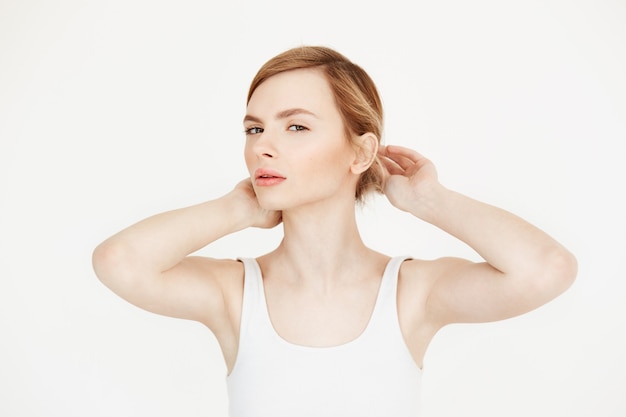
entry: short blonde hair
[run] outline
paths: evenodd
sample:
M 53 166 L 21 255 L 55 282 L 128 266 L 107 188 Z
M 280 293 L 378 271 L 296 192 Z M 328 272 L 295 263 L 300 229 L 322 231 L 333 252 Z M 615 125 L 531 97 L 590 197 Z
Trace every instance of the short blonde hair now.
M 272 58 L 261 67 L 251 83 L 247 98 L 247 103 L 259 85 L 272 76 L 287 71 L 310 68 L 320 68 L 326 77 L 343 120 L 346 131 L 346 137 L 356 146 L 360 145 L 351 140 L 354 135 L 358 136 L 372 132 L 380 143 L 383 131 L 383 106 L 375 84 L 367 73 L 360 67 L 349 60 L 341 54 L 327 47 L 319 46 L 302 46 L 290 49 Z M 371 166 L 360 176 L 355 192 L 355 199 L 362 202 L 366 193 L 371 190 L 382 192 L 383 180 L 381 163 L 376 155 Z

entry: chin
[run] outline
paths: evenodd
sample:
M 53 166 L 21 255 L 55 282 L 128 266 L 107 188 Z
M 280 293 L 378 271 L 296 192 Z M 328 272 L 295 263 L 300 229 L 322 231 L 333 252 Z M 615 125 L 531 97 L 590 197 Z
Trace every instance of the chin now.
M 281 211 L 285 209 L 288 205 L 285 201 L 280 201 L 283 199 L 274 198 L 276 197 L 270 198 L 267 196 L 261 196 L 257 195 L 257 199 L 260 207 L 265 210 L 274 211 Z
M 275 195 L 269 196 L 257 195 L 259 206 L 265 210 L 276 211 L 283 211 L 307 205 L 313 202 L 314 200 L 298 198 L 294 196 L 289 197 L 284 194 L 280 195 Z
M 296 192 L 284 190 L 279 191 L 274 189 L 259 189 L 255 190 L 260 207 L 265 210 L 278 211 L 283 211 L 306 206 L 315 206 L 321 203 L 324 204 L 329 202 L 336 201 L 339 194 L 335 188 L 328 189 L 325 187 L 317 187 L 311 186 L 306 189 Z

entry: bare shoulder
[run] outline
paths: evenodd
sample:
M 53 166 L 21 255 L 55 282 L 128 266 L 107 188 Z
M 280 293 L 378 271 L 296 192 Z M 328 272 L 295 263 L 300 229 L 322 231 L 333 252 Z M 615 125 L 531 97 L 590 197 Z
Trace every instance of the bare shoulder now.
M 409 259 L 403 263 L 400 270 L 398 280 L 398 303 L 414 321 L 414 325 L 424 326 L 426 320 L 436 327 L 445 325 L 437 315 L 433 314 L 434 310 L 432 306 L 433 300 L 433 294 L 441 284 L 442 278 L 452 274 L 463 274 L 463 270 L 475 264 L 467 259 L 452 257 L 444 257 L 431 260 Z
M 408 259 L 402 263 L 399 273 L 398 281 L 399 293 L 408 292 L 414 295 L 425 292 L 423 295 L 427 295 L 428 290 L 433 286 L 439 277 L 443 274 L 445 270 L 467 262 L 465 260 L 457 258 L 440 258 L 434 260 Z
M 231 323 L 239 318 L 243 293 L 244 267 L 241 261 L 230 259 L 217 259 L 205 257 L 192 256 L 187 258 L 181 263 L 181 267 L 188 266 L 192 273 L 196 275 L 204 288 L 199 288 L 209 300 L 205 300 L 207 308 L 214 307 L 201 321 L 214 330 L 220 325 L 214 321 L 227 319 Z
M 187 264 L 192 268 L 197 270 L 197 272 L 206 278 L 214 281 L 226 290 L 228 288 L 234 285 L 236 281 L 243 281 L 244 268 L 242 262 L 232 259 L 220 259 L 197 256 L 189 256 L 182 261 L 182 264 Z
M 401 266 L 399 274 L 399 292 L 406 292 L 410 293 L 414 296 L 420 294 L 427 297 L 429 292 L 441 277 L 460 268 L 473 264 L 474 263 L 466 259 L 451 257 L 444 257 L 431 260 L 411 259 L 406 260 Z
M 439 260 L 408 259 L 402 263 L 399 271 L 397 296 L 399 313 L 401 321 L 412 323 L 410 327 L 421 326 L 426 319 L 426 306 L 430 292 L 436 281 L 442 267 Z
M 451 262 L 455 264 L 455 260 L 430 260 L 410 259 L 403 262 L 400 269 L 398 279 L 397 301 L 398 317 L 402 333 L 409 349 L 416 363 L 421 367 L 425 353 L 430 342 L 442 325 L 431 313 L 428 307 L 428 300 L 441 272 Z

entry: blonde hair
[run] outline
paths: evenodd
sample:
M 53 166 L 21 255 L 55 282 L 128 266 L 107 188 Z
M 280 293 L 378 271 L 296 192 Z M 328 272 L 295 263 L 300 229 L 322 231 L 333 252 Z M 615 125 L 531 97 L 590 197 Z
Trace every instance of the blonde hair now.
M 383 131 L 383 109 L 381 100 L 374 82 L 364 70 L 341 54 L 327 47 L 319 46 L 303 46 L 290 49 L 272 58 L 261 67 L 252 81 L 249 90 L 247 98 L 247 103 L 259 85 L 269 78 L 280 73 L 297 69 L 318 68 L 325 74 L 340 113 L 342 117 L 348 140 L 355 146 L 360 146 L 352 140 L 354 135 L 360 136 L 366 133 L 373 133 L 380 143 Z M 382 192 L 383 184 L 382 167 L 377 155 L 371 166 L 360 176 L 355 193 L 355 199 L 362 202 L 366 193 L 371 190 Z

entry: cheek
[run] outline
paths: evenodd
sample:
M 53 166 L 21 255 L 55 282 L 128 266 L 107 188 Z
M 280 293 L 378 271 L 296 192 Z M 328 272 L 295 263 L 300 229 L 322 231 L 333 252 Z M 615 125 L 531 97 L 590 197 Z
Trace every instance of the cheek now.
M 243 154 L 247 169 L 250 172 L 254 158 L 254 157 L 248 144 L 246 144 L 244 148 Z
M 308 159 L 306 165 L 309 169 L 316 172 L 318 176 L 323 177 L 330 181 L 341 181 L 343 177 L 350 172 L 351 157 L 344 147 L 337 146 L 326 150 L 322 153 L 320 153 Z
M 343 173 L 349 171 L 350 167 L 354 158 L 354 153 L 350 145 L 346 143 L 341 144 L 336 146 L 326 157 L 326 164 L 332 169 L 336 172 L 341 172 Z

